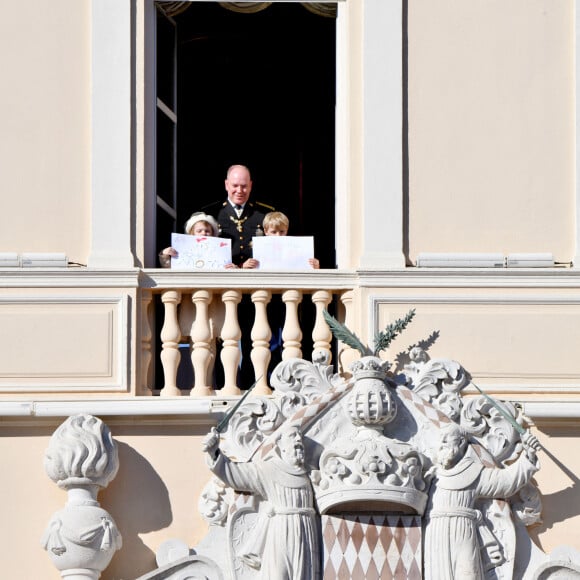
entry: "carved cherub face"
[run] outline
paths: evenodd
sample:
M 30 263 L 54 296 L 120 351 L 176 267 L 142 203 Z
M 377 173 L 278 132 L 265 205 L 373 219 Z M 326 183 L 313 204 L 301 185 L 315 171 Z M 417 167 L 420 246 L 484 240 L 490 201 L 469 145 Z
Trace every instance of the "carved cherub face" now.
M 291 465 L 296 466 L 301 466 L 304 464 L 305 452 L 301 433 L 298 428 L 293 428 L 284 432 L 280 437 L 277 443 L 282 458 Z
M 455 425 L 442 432 L 439 447 L 437 453 L 437 462 L 446 469 L 454 466 L 464 455 L 467 444 L 466 438 L 459 428 Z

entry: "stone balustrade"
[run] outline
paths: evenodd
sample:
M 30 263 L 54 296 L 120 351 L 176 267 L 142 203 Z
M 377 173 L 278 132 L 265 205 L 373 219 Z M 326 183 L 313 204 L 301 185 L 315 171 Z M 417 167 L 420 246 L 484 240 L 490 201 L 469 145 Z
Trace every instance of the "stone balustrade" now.
M 353 292 L 349 277 L 330 271 L 270 274 L 233 272 L 199 273 L 150 271 L 141 298 L 141 394 L 149 394 L 157 389 L 162 397 L 188 395 L 196 397 L 218 394 L 225 396 L 239 395 L 249 384 L 241 384 L 240 366 L 243 356 L 247 365 L 251 364 L 252 382 L 256 381 L 254 394 L 271 395 L 268 378 L 273 352 L 283 360 L 291 358 L 310 358 L 313 351 L 323 351 L 339 362 L 351 358 L 343 352 L 347 347 L 341 344 L 338 351 L 323 316 L 324 309 L 332 311 L 340 320 L 348 320 L 353 302 Z M 160 340 L 156 387 L 153 379 L 154 337 L 158 332 Z

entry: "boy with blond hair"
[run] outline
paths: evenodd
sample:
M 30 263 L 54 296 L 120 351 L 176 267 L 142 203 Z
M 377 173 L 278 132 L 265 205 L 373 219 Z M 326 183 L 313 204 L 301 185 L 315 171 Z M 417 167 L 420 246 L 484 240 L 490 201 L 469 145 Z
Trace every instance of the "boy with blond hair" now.
M 288 234 L 289 226 L 289 220 L 287 216 L 281 212 L 275 211 L 266 214 L 263 221 L 263 231 L 266 236 L 285 236 Z M 310 266 L 314 269 L 319 269 L 320 265 L 319 260 L 313 257 L 308 260 Z M 252 267 L 258 267 L 259 263 L 256 259 L 251 260 L 256 264 Z
M 289 228 L 289 220 L 287 216 L 281 212 L 275 211 L 266 214 L 263 221 L 263 228 L 265 235 L 269 235 L 286 236 Z

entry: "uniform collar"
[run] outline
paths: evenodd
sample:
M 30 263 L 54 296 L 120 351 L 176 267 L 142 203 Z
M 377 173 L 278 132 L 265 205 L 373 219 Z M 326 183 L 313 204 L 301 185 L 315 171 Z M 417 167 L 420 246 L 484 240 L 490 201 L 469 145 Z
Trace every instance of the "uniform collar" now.
M 232 209 L 236 210 L 236 204 L 234 204 L 228 197 L 228 202 L 232 208 Z M 239 204 L 241 207 L 241 209 L 236 211 L 243 211 L 248 204 L 247 202 L 244 204 Z

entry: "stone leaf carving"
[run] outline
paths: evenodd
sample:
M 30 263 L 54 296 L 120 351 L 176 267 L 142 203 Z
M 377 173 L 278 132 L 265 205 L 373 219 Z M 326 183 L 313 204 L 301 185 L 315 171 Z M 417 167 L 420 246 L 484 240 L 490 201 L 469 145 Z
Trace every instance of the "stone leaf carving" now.
M 299 410 L 330 389 L 340 384 L 342 380 L 327 363 L 328 354 L 322 351 L 315 359 L 315 363 L 294 358 L 281 362 L 274 370 L 271 377 L 271 385 L 275 388 L 273 397 L 250 397 L 232 416 L 222 436 L 221 444 L 223 452 L 229 457 L 240 461 L 249 459 L 266 439 L 286 420 L 293 416 Z
M 247 399 L 231 418 L 223 435 L 223 450 L 228 456 L 241 460 L 249 458 L 261 444 L 264 439 L 277 428 L 283 419 L 281 411 L 277 401 L 263 397 L 252 397 Z
M 415 392 L 427 400 L 434 401 L 442 392 L 451 393 L 458 393 L 469 383 L 469 378 L 465 370 L 458 362 L 447 359 L 436 359 L 430 360 L 426 352 L 419 347 L 414 347 L 409 354 L 411 362 L 404 367 L 404 374 Z
M 485 397 L 481 396 L 469 400 L 463 407 L 460 414 L 460 424 L 466 431 L 475 436 L 482 445 L 498 463 L 510 461 L 519 455 L 521 448 L 519 447 L 520 435 L 513 425 L 509 423 L 496 407 L 489 402 Z M 524 419 L 520 409 L 510 402 L 501 402 L 502 408 L 518 422 L 518 424 L 523 425 Z
M 447 359 L 436 359 L 430 360 L 427 353 L 419 347 L 413 347 L 409 353 L 410 363 L 405 365 L 403 375 L 406 383 L 412 390 L 454 421 L 458 420 L 463 405 L 460 395 L 461 390 L 469 383 L 469 375 L 458 362 Z
M 528 483 L 519 490 L 518 494 L 510 499 L 510 502 L 514 516 L 526 526 L 537 524 L 542 522 L 542 501 L 538 488 L 532 483 Z
M 212 477 L 202 491 L 198 504 L 198 508 L 203 518 L 209 524 L 224 525 L 226 521 L 229 505 L 227 497 L 227 488 L 225 484 L 216 477 Z
M 275 390 L 275 394 L 292 392 L 299 393 L 304 398 L 305 402 L 311 402 L 314 398 L 343 381 L 340 375 L 334 373 L 332 367 L 328 365 L 329 359 L 329 354 L 320 350 L 312 363 L 302 359 L 292 358 L 278 364 L 271 376 L 270 383 Z
M 465 402 L 461 394 L 462 390 L 469 385 L 470 380 L 469 373 L 456 361 L 445 359 L 430 359 L 425 351 L 415 346 L 410 353 L 411 363 L 405 366 L 403 379 L 409 387 L 454 422 L 458 423 L 488 451 L 497 463 L 506 462 L 515 459 L 521 450 L 518 446 L 520 435 L 489 400 L 482 396 L 474 397 Z M 525 422 L 520 409 L 508 402 L 502 402 L 503 410 L 510 414 L 521 426 Z

